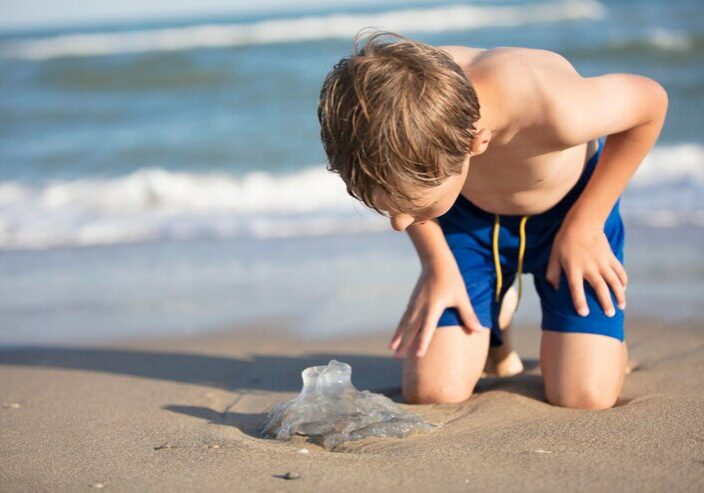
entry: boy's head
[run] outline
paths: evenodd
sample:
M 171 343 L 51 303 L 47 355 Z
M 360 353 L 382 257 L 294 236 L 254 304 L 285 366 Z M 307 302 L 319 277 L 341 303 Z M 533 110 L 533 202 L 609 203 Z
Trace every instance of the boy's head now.
M 389 31 L 375 31 L 362 48 L 360 32 L 355 36 L 352 55 L 342 58 L 327 75 L 321 90 L 318 109 L 322 142 L 328 158 L 328 170 L 338 173 L 346 184 L 348 193 L 382 215 L 391 217 L 394 228 L 400 230 L 411 224 L 444 214 L 456 200 L 468 171 L 470 148 L 477 133 L 474 125 L 480 115 L 477 95 L 463 71 L 447 52 Z M 381 40 L 386 34 L 397 39 L 387 42 Z

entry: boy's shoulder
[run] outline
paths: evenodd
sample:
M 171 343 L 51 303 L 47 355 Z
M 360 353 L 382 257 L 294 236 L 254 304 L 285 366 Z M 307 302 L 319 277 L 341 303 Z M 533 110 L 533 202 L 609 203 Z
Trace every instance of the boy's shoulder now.
M 465 73 L 477 92 L 481 106 L 482 120 L 480 124 L 492 129 L 497 137 L 502 136 L 508 141 L 518 132 L 526 128 L 550 126 L 552 114 L 561 89 L 553 82 L 561 78 L 553 76 L 558 73 L 577 73 L 568 60 L 558 53 L 542 49 L 506 46 L 485 49 L 453 45 L 437 47 L 451 55 Z
M 559 53 L 544 49 L 509 46 L 505 46 L 490 48 L 476 48 L 457 45 L 437 46 L 450 55 L 473 81 L 478 78 L 514 79 L 511 81 L 516 83 L 514 76 L 521 74 L 525 76 L 539 74 L 540 70 L 566 69 L 575 71 L 573 67 L 569 61 Z

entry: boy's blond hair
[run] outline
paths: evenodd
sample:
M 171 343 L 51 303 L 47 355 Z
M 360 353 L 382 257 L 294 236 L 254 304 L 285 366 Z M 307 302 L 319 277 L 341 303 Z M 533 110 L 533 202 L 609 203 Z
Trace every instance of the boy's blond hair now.
M 390 31 L 374 31 L 361 49 L 362 29 L 354 38 L 352 55 L 343 57 L 326 76 L 320 94 L 318 110 L 322 141 L 328 160 L 327 169 L 340 175 L 346 184 L 348 193 L 382 215 L 386 215 L 375 203 L 379 189 L 384 190 L 392 203 L 405 202 L 415 203 L 418 197 L 412 190 L 437 186 L 449 176 L 460 173 L 476 130 L 474 124 L 479 118 L 479 103 L 472 85 L 463 71 L 447 52 Z M 381 41 L 383 35 L 397 38 L 385 43 Z

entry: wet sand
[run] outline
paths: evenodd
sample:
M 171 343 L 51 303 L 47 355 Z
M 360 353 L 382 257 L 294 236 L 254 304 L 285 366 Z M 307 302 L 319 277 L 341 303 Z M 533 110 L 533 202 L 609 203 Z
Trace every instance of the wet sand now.
M 617 407 L 603 411 L 563 409 L 545 403 L 537 361 L 539 330 L 515 327 L 513 338 L 527 368 L 524 374 L 506 379 L 482 378 L 475 394 L 463 404 L 404 405 L 400 388 L 402 365 L 385 347 L 392 333 L 313 342 L 297 340 L 272 326 L 230 331 L 179 339 L 134 341 L 117 345 L 5 349 L 0 351 L 0 491 L 338 491 L 704 491 L 704 323 L 684 319 L 674 324 L 630 320 L 627 332 L 632 369 Z M 404 438 L 371 438 L 349 442 L 330 452 L 300 436 L 287 443 L 261 438 L 257 431 L 272 404 L 295 397 L 301 388 L 300 371 L 309 366 L 327 364 L 333 358 L 353 365 L 352 381 L 358 389 L 385 393 L 404 408 L 442 426 L 432 432 Z M 298 473 L 298 479 L 284 479 L 286 472 Z

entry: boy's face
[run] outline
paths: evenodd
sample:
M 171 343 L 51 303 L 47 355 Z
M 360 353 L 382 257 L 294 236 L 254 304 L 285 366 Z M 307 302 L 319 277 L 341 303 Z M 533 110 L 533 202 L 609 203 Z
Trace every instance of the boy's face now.
M 467 176 L 469 165 L 469 155 L 463 164 L 461 173 L 448 177 L 437 187 L 414 190 L 419 194 L 418 204 L 392 204 L 386 200 L 386 196 L 378 196 L 377 203 L 380 209 L 389 213 L 392 228 L 397 231 L 403 231 L 412 224 L 420 224 L 432 218 L 438 217 L 444 214 L 452 207 L 463 187 Z

